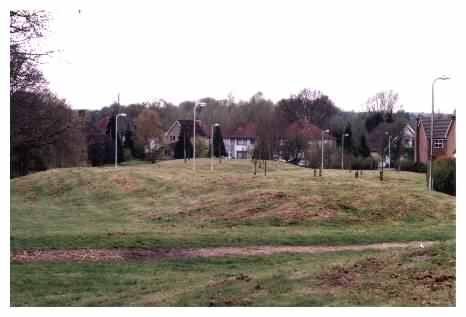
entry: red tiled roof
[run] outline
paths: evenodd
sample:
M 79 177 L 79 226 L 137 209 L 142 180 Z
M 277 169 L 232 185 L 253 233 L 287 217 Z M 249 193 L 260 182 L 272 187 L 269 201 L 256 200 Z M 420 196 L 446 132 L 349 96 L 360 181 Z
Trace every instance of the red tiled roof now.
M 310 139 L 320 139 L 321 137 L 322 130 L 318 127 L 307 121 L 302 120 L 298 120 L 290 124 L 287 128 L 285 132 L 287 137 L 290 137 L 298 134 Z M 334 137 L 330 135 L 326 135 L 325 138 L 328 139 L 335 139 Z
M 107 115 L 103 117 L 96 123 L 96 128 L 102 132 L 105 133 L 107 128 L 110 117 L 110 115 Z
M 224 138 L 256 138 L 256 126 L 254 123 L 250 122 L 248 123 L 240 126 L 236 128 L 231 131 L 226 131 Z
M 434 121 L 433 138 L 436 139 L 446 139 L 447 137 L 448 130 L 452 119 L 436 118 L 434 115 Z M 421 121 L 425 131 L 427 137 L 430 139 L 431 121 L 431 116 L 429 117 L 424 117 L 420 118 Z

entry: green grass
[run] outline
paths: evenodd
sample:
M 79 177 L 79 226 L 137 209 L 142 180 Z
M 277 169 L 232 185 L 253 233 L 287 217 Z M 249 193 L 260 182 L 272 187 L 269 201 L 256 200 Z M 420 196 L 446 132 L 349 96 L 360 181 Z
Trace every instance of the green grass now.
M 408 306 L 446 306 L 455 304 L 455 245 L 452 241 L 428 248 L 415 250 L 395 250 L 376 252 L 343 252 L 314 255 L 295 255 L 289 254 L 268 256 L 174 259 L 157 262 L 95 263 L 11 263 L 11 305 L 18 306 L 214 306 Z
M 14 180 L 11 187 L 12 247 L 60 247 L 113 246 L 141 246 L 141 239 L 145 246 L 197 246 L 206 245 L 272 243 L 287 244 L 324 243 L 344 243 L 360 239 L 369 242 L 389 240 L 418 239 L 427 233 L 445 239 L 452 238 L 454 218 L 454 199 L 436 192 L 433 197 L 424 190 L 419 175 L 407 173 L 387 175 L 385 184 L 378 183 L 375 173 L 371 173 L 358 182 L 348 173 L 332 170 L 327 178 L 313 178 L 309 170 L 286 166 L 274 170 L 267 176 L 252 176 L 248 162 L 225 162 L 221 164 L 222 171 L 212 175 L 206 168 L 206 162 L 198 161 L 199 170 L 195 178 L 192 171 L 181 162 L 166 162 L 157 167 L 153 165 L 122 168 L 116 171 L 111 168 L 64 169 L 45 172 Z M 297 208 L 304 214 L 301 218 L 290 218 L 279 209 L 274 213 L 266 213 L 273 205 L 284 206 L 283 210 Z M 318 214 L 321 209 L 331 210 L 336 215 L 327 219 L 307 219 L 305 212 Z M 274 202 L 273 196 L 260 200 L 260 193 L 271 194 L 284 191 L 289 197 Z M 395 177 L 412 181 L 400 184 Z M 287 206 L 300 200 L 302 205 Z M 378 238 L 374 232 L 381 232 Z
M 197 160 L 197 173 L 192 172 L 191 163 L 185 164 L 182 160 L 151 164 L 134 164 L 116 169 L 112 167 L 56 169 L 11 180 L 11 245 L 13 249 L 30 248 L 135 247 L 193 247 L 227 245 L 276 244 L 288 245 L 373 243 L 382 241 L 447 240 L 455 237 L 455 198 L 441 193 L 430 193 L 425 190 L 424 175 L 405 172 L 386 172 L 384 182 L 379 181 L 376 172 L 365 172 L 362 178 L 355 179 L 353 174 L 337 170 L 324 170 L 324 177 L 314 177 L 312 170 L 271 162 L 266 178 L 260 170 L 257 176 L 252 175 L 252 164 L 248 161 L 225 161 L 215 164 L 215 172 L 210 172 L 209 160 Z
M 421 174 L 391 171 L 385 172 L 383 183 L 379 181 L 377 172 L 367 172 L 356 180 L 353 174 L 338 170 L 324 170 L 324 177 L 314 177 L 312 170 L 279 163 L 270 163 L 266 178 L 260 168 L 254 177 L 250 161 L 225 161 L 215 164 L 215 172 L 211 173 L 209 160 L 197 160 L 197 173 L 181 161 L 169 161 L 157 164 L 129 164 L 116 169 L 112 167 L 56 169 L 11 180 L 11 249 L 16 250 L 28 248 L 175 248 L 240 245 L 331 245 L 364 244 L 392 241 L 434 240 L 443 242 L 429 249 L 326 253 L 310 255 L 287 254 L 268 256 L 167 259 L 157 262 L 91 263 L 68 262 L 54 263 L 11 263 L 11 306 L 116 306 L 121 305 L 168 306 L 322 306 L 385 305 L 392 306 L 455 305 L 455 197 L 425 190 L 425 176 Z

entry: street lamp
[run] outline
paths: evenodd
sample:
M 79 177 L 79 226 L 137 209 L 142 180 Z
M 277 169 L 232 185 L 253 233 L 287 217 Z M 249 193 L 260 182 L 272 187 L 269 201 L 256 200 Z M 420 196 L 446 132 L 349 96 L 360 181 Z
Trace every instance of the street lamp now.
M 326 132 L 327 134 L 331 131 L 328 129 L 321 131 L 322 140 L 321 147 L 321 170 L 323 170 L 324 164 L 324 136 Z
M 167 105 L 166 101 L 162 99 L 158 99 L 157 102 L 159 107 L 162 108 Z
M 388 144 L 388 152 L 389 160 L 388 164 L 389 162 L 388 168 L 390 168 L 391 164 L 390 146 L 391 142 L 391 136 L 389 132 L 387 130 L 385 133 L 386 136 L 387 134 L 389 139 Z
M 343 171 L 344 167 L 344 140 L 346 136 L 349 136 L 349 133 L 344 133 L 342 136 L 342 147 L 341 164 L 341 168 Z
M 432 170 L 433 150 L 433 134 L 434 114 L 434 87 L 437 80 L 448 80 L 451 78 L 446 76 L 442 76 L 434 79 L 432 83 L 432 112 L 431 121 L 430 142 L 430 151 L 429 170 L 428 190 L 432 191 Z
M 115 120 L 115 168 L 117 168 L 117 155 L 118 147 L 117 149 L 118 133 L 118 129 L 117 127 L 118 117 L 122 116 L 125 117 L 128 115 L 125 113 L 119 113 L 121 114 L 117 114 Z
M 196 133 L 196 109 L 199 105 L 199 107 L 203 107 L 207 105 L 206 104 L 205 102 L 197 102 L 194 104 L 193 113 L 193 170 L 195 173 L 196 169 L 195 159 L 196 157 L 196 139 L 195 141 Z
M 217 127 L 221 125 L 218 123 L 216 123 L 211 126 L 211 171 L 213 171 L 213 167 L 214 145 L 213 139 L 214 127 Z

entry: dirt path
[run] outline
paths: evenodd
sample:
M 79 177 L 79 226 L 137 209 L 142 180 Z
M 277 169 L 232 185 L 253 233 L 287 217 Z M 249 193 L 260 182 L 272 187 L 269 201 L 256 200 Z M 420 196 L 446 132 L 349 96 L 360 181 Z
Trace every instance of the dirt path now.
M 264 246 L 224 247 L 189 249 L 83 249 L 61 250 L 17 250 L 11 253 L 10 259 L 14 261 L 24 262 L 45 261 L 82 261 L 91 262 L 104 261 L 157 260 L 165 258 L 202 257 L 243 256 L 263 256 L 281 253 L 298 253 L 311 254 L 327 252 L 347 251 L 382 250 L 398 248 L 421 248 L 421 242 L 424 247 L 430 246 L 435 242 L 429 241 L 415 241 L 407 243 L 381 243 L 365 245 L 325 246 Z

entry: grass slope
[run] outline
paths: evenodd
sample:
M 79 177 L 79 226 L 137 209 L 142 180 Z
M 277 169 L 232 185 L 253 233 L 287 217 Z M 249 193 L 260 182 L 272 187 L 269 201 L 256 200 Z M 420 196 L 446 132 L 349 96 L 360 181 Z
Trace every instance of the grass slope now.
M 379 182 L 377 172 L 365 172 L 358 180 L 348 171 L 324 170 L 324 177 L 314 177 L 312 170 L 281 163 L 269 163 L 268 175 L 264 177 L 262 168 L 254 177 L 250 161 L 225 161 L 215 164 L 215 172 L 210 172 L 210 161 L 197 159 L 197 173 L 192 172 L 191 163 L 185 164 L 182 160 L 165 162 L 155 165 L 145 164 L 122 167 L 55 169 L 11 180 L 11 245 L 12 249 L 31 248 L 181 247 L 266 244 L 289 245 L 320 244 L 361 244 L 385 241 L 446 240 L 455 238 L 455 198 L 441 193 L 425 191 L 425 176 L 420 174 L 391 171 L 385 173 L 384 182 Z

